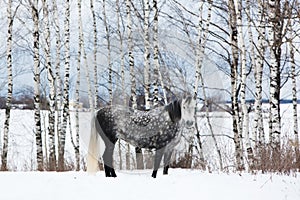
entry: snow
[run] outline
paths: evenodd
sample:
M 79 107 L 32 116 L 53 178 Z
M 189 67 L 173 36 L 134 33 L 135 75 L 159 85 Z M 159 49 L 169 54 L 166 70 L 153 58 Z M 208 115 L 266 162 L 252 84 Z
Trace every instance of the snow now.
M 105 178 L 103 171 L 99 172 L 94 176 L 88 174 L 84 172 L 65 172 L 61 173 L 55 172 L 0 172 L 0 186 L 1 190 L 0 194 L 0 198 L 4 200 L 17 200 L 21 199 L 26 200 L 51 200 L 63 200 L 70 199 L 74 200 L 91 199 L 114 199 L 127 200 L 141 199 L 145 200 L 162 199 L 208 199 L 212 200 L 227 199 L 233 200 L 237 199 L 250 200 L 268 199 L 277 200 L 300 200 L 300 184 L 299 173 L 293 176 L 289 176 L 269 174 L 264 175 L 260 174 L 255 175 L 244 173 L 240 174 L 210 173 L 196 170 L 170 169 L 170 174 L 167 176 L 163 176 L 160 170 L 157 179 L 150 178 L 151 171 L 147 170 L 141 171 L 117 171 L 118 178 Z

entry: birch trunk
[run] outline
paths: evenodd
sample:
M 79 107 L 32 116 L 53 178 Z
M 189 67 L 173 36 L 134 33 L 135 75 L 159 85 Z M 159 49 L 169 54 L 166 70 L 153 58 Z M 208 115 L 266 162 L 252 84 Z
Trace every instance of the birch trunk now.
M 158 73 L 159 69 L 158 46 L 158 15 L 157 0 L 153 0 L 154 19 L 153 20 L 153 56 L 154 62 L 153 79 L 153 107 L 155 107 L 157 106 L 159 101 L 158 86 Z
M 56 45 L 55 49 L 56 53 L 55 64 L 56 77 L 55 75 L 56 81 L 55 79 L 56 87 L 56 100 L 55 98 L 57 113 L 56 111 L 57 118 L 56 116 L 57 132 L 58 145 L 60 145 L 60 137 L 62 130 L 62 121 L 61 98 L 62 94 L 61 87 L 61 79 L 60 70 L 61 70 L 60 66 L 61 60 L 60 62 L 61 48 L 61 44 L 60 29 L 57 6 L 56 0 L 54 0 L 52 1 L 53 7 L 54 19 L 55 35 L 55 39 Z
M 36 142 L 37 170 L 42 171 L 43 171 L 44 167 L 43 160 L 43 151 L 42 144 L 43 146 L 42 137 L 41 124 L 40 103 L 40 71 L 39 64 L 40 66 L 39 51 L 39 23 L 38 4 L 38 0 L 34 0 L 31 4 L 33 23 L 34 27 L 33 28 L 33 48 L 34 54 L 33 58 L 34 62 L 34 110 L 35 128 Z
M 162 91 L 163 93 L 163 99 L 165 104 L 167 104 L 167 98 L 164 86 L 164 82 L 163 82 L 161 73 L 160 69 L 159 56 L 159 51 L 158 32 L 158 14 L 159 16 L 158 7 L 158 2 L 157 0 L 153 0 L 153 9 L 154 13 L 153 26 L 153 57 L 154 63 L 153 80 L 154 78 L 153 87 L 153 107 L 156 107 L 159 103 L 159 83 L 160 81 Z
M 93 34 L 94 38 L 93 44 L 94 48 L 93 53 L 94 75 L 94 108 L 97 109 L 98 105 L 98 77 L 97 60 L 97 42 L 98 44 L 97 35 L 97 29 L 96 16 L 94 6 L 94 0 L 90 0 L 90 6 L 92 15 L 93 23 Z
M 256 148 L 258 148 L 258 151 L 261 152 L 261 148 L 265 143 L 265 138 L 263 125 L 262 106 L 262 79 L 264 63 L 265 55 L 265 50 L 264 39 L 266 35 L 265 32 L 265 17 L 264 6 L 260 0 L 258 7 L 258 15 L 260 19 L 260 21 L 258 27 L 258 43 L 257 52 L 255 57 L 256 63 L 254 70 L 255 84 L 255 99 L 254 110 L 255 108 L 253 131 L 254 138 L 256 142 Z
M 293 36 L 292 34 L 293 30 L 292 23 L 292 19 L 289 19 L 289 25 L 288 25 L 290 36 L 289 41 L 289 45 L 291 68 L 292 89 L 293 115 L 293 125 L 294 137 L 295 145 L 294 143 L 295 152 L 297 167 L 300 168 L 300 160 L 299 143 L 298 124 L 298 116 L 297 112 L 298 108 L 297 103 L 297 83 L 296 78 L 297 80 L 296 73 L 296 67 L 295 56 L 295 52 L 293 44 Z
M 73 146 L 75 151 L 76 167 L 76 170 L 79 171 L 80 169 L 80 162 L 79 143 L 79 111 L 80 95 L 79 91 L 80 89 L 81 69 L 80 71 L 81 65 L 81 56 L 83 46 L 82 41 L 83 41 L 81 33 L 82 29 L 81 22 L 80 24 L 81 16 L 81 0 L 78 0 L 77 4 L 78 8 L 78 18 L 79 16 L 78 24 L 78 28 L 79 32 L 78 37 L 79 42 L 78 45 L 77 66 L 76 72 L 77 72 L 75 91 L 75 100 L 76 104 L 75 119 L 75 126 L 76 142 L 77 143 L 73 142 Z M 72 132 L 71 135 L 72 137 Z
M 196 71 L 195 75 L 194 94 L 194 98 L 197 98 L 198 94 L 198 90 L 199 82 L 201 82 L 202 90 L 202 94 L 204 98 L 204 102 L 206 110 L 206 117 L 211 134 L 215 145 L 219 160 L 220 169 L 223 170 L 223 165 L 220 148 L 219 149 L 211 123 L 209 115 L 207 96 L 206 93 L 204 80 L 202 76 L 201 70 L 203 62 L 205 49 L 208 36 L 209 27 L 211 22 L 211 12 L 213 4 L 213 0 L 211 0 L 207 2 L 209 3 L 207 19 L 206 18 L 205 28 L 203 32 L 202 29 L 202 25 L 203 21 L 202 17 L 203 7 L 203 2 L 200 2 L 199 8 L 198 31 L 198 35 L 196 51 Z M 196 118 L 197 137 L 199 145 L 199 150 L 201 162 L 203 163 L 203 168 L 205 168 L 205 162 L 203 154 L 202 145 L 200 135 L 198 131 L 197 119 Z M 189 148 L 192 152 L 191 144 Z
M 238 46 L 237 23 L 236 19 L 237 19 L 233 0 L 229 0 L 228 2 L 229 12 L 229 17 L 230 35 L 230 39 L 232 55 L 231 68 L 231 99 L 232 105 L 233 128 L 234 138 L 235 150 L 236 166 L 238 170 L 243 170 L 244 168 L 243 151 L 242 138 L 240 126 L 239 108 L 238 103 L 238 62 L 239 58 L 238 51 Z
M 241 63 L 241 93 L 241 97 L 242 117 L 242 133 L 245 137 L 246 142 L 245 143 L 248 157 L 249 167 L 251 171 L 253 167 L 253 151 L 251 145 L 249 131 L 249 117 L 248 110 L 246 102 L 246 80 L 247 76 L 246 61 L 246 51 L 244 39 L 243 34 L 243 30 L 242 26 L 243 24 L 242 19 L 242 15 L 240 11 L 242 10 L 242 4 L 240 4 L 238 0 L 234 0 L 235 9 L 236 13 L 237 21 L 237 29 L 238 41 L 240 51 Z
M 116 0 L 117 14 L 117 29 L 118 35 L 120 42 L 120 59 L 121 77 L 121 85 L 123 100 L 123 106 L 126 106 L 126 100 L 125 83 L 125 73 L 124 60 L 123 43 L 123 39 L 121 31 L 121 24 L 120 19 L 122 19 L 121 13 L 120 10 L 120 4 L 119 0 Z M 121 140 L 118 141 L 119 155 L 119 162 L 120 170 L 124 169 L 123 168 L 122 150 L 121 147 Z
M 150 61 L 150 49 L 149 30 L 149 21 L 150 9 L 149 0 L 145 0 L 144 3 L 145 16 L 144 17 L 144 49 L 145 47 L 144 54 L 144 84 L 145 102 L 145 110 L 149 110 L 150 108 L 150 88 L 149 79 Z
M 1 171 L 6 171 L 8 170 L 7 165 L 8 145 L 9 131 L 10 119 L 11 105 L 13 88 L 13 84 L 12 65 L 12 30 L 13 26 L 12 5 L 12 0 L 8 0 L 7 11 L 8 26 L 7 39 L 6 55 L 7 69 L 7 74 L 8 80 L 7 97 L 6 102 L 5 117 L 3 133 L 3 146 L 1 158 Z
M 128 48 L 129 64 L 130 68 L 131 86 L 131 95 L 132 107 L 133 109 L 137 109 L 136 90 L 136 79 L 134 71 L 134 61 L 133 50 L 132 31 L 132 24 L 131 13 L 131 9 L 130 4 L 131 6 L 130 0 L 126 0 L 126 6 L 127 22 L 128 40 Z
M 60 135 L 60 140 L 58 152 L 58 171 L 63 171 L 64 169 L 64 159 L 65 147 L 66 131 L 68 123 L 69 115 L 69 87 L 70 67 L 70 4 L 69 0 L 65 0 L 65 12 L 64 31 L 65 39 L 64 43 L 65 57 L 65 73 L 64 82 L 63 103 L 63 112 L 62 129 Z
M 281 45 L 281 23 L 279 13 L 280 15 L 280 1 L 268 0 L 269 10 L 269 33 L 270 57 L 270 117 L 269 121 L 270 133 L 270 143 L 273 150 L 273 154 L 272 157 L 274 162 L 278 162 L 279 157 L 280 145 L 280 135 L 281 131 L 280 118 L 280 70 Z
M 44 50 L 46 59 L 46 63 L 47 75 L 49 83 L 50 88 L 49 97 L 49 116 L 48 114 L 49 122 L 48 132 L 49 138 L 49 152 L 50 150 L 49 159 L 49 170 L 51 171 L 55 171 L 56 169 L 56 155 L 55 150 L 56 152 L 55 137 L 55 74 L 53 71 L 51 61 L 51 54 L 50 50 L 51 48 L 50 35 L 49 14 L 48 5 L 46 1 L 42 0 L 43 8 L 43 22 L 45 30 L 44 29 L 45 46 Z
M 113 96 L 112 87 L 112 71 L 111 54 L 111 50 L 110 33 L 109 26 L 108 26 L 106 14 L 106 2 L 107 1 L 103 0 L 103 14 L 103 20 L 105 28 L 106 37 L 107 45 L 108 55 L 107 53 L 108 69 L 109 74 L 108 81 L 108 87 L 110 100 L 109 104 L 112 105 Z

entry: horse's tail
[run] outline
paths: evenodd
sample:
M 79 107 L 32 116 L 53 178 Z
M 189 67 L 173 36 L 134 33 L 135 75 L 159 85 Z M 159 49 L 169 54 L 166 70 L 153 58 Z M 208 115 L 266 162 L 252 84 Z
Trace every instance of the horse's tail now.
M 93 113 L 92 119 L 91 122 L 91 132 L 88 149 L 87 164 L 87 172 L 90 174 L 94 174 L 99 170 L 98 161 L 98 160 L 100 156 L 100 140 L 99 135 L 96 128 L 96 116 L 95 118 L 96 113 Z

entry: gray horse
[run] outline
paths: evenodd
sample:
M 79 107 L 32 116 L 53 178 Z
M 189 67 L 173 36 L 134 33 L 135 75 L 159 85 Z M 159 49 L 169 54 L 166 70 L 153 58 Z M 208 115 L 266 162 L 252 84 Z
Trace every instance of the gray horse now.
M 196 100 L 189 96 L 180 100 L 176 100 L 165 106 L 155 108 L 149 111 L 143 111 L 135 110 L 122 106 L 108 106 L 102 108 L 96 112 L 92 120 L 92 129 L 91 133 L 87 163 L 88 167 L 88 172 L 96 173 L 99 156 L 99 134 L 105 143 L 105 150 L 103 155 L 104 167 L 106 177 L 116 177 L 116 174 L 112 164 L 114 147 L 118 139 L 124 140 L 136 147 L 151 149 L 155 149 L 154 168 L 152 175 L 153 178 L 156 178 L 157 172 L 163 155 L 164 157 L 164 167 L 163 174 L 168 174 L 169 163 L 173 149 L 179 143 L 183 128 L 193 128 L 195 117 L 194 119 Z

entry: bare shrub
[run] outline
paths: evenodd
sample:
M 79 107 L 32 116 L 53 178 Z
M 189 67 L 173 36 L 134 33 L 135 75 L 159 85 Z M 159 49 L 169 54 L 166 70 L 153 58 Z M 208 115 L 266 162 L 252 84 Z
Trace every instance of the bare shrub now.
M 286 140 L 282 142 L 281 148 L 277 150 L 272 148 L 269 144 L 267 145 L 263 145 L 259 147 L 258 155 L 256 155 L 255 160 L 255 170 L 262 171 L 263 173 L 270 172 L 276 172 L 285 174 L 289 174 L 298 170 L 298 166 L 297 166 L 295 149 L 289 144 L 288 140 Z

